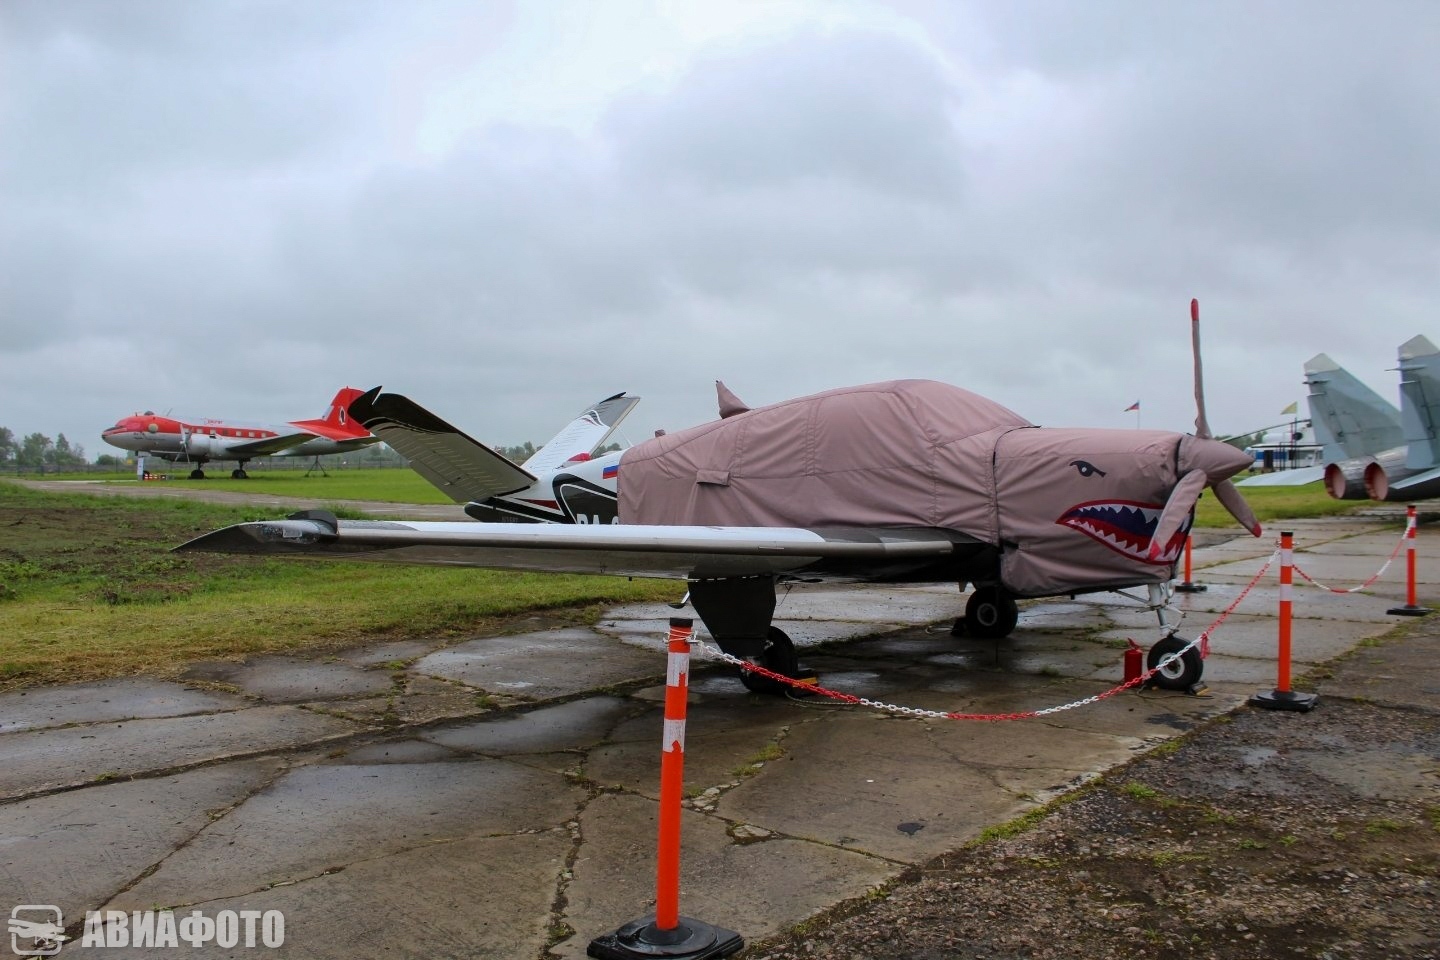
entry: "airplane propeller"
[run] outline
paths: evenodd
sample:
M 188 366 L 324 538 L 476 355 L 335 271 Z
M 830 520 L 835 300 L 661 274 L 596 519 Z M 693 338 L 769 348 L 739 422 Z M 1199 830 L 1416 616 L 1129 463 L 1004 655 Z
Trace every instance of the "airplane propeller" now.
M 1158 558 L 1193 507 L 1206 485 L 1213 490 L 1217 498 L 1238 522 L 1257 537 L 1261 535 L 1261 527 L 1252 510 L 1229 478 L 1235 472 L 1236 454 L 1244 455 L 1233 447 L 1216 440 L 1210 430 L 1206 413 L 1200 345 L 1198 299 L 1191 299 L 1192 346 L 1194 371 L 1194 387 L 1197 410 L 1194 435 L 1198 443 L 1182 443 L 1180 465 L 1183 476 L 1172 492 L 1158 523 L 1149 548 L 1151 559 Z

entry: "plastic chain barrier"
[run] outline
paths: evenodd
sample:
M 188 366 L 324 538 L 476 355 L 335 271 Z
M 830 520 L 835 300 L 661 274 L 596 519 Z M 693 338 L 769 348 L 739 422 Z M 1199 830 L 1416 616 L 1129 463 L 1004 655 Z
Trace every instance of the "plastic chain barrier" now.
M 1209 636 L 1238 606 L 1264 575 L 1279 555 L 1277 549 L 1230 605 L 1220 613 L 1214 622 L 1183 648 L 1165 657 L 1155 666 L 1135 678 L 1098 694 L 1069 703 L 1036 710 L 1002 714 L 983 714 L 939 711 L 893 704 L 872 700 L 782 675 L 752 662 L 727 653 L 699 639 L 692 640 L 705 654 L 713 658 L 782 683 L 807 693 L 817 694 L 842 702 L 886 711 L 906 716 L 935 719 L 986 721 L 991 722 L 1030 719 L 1055 714 L 1102 701 L 1128 689 L 1142 685 L 1163 668 L 1189 651 L 1198 647 L 1202 657 L 1208 656 Z
M 1306 581 L 1312 585 L 1336 594 L 1356 593 L 1369 587 L 1382 577 L 1399 554 L 1405 544 L 1416 519 L 1412 516 L 1407 519 L 1407 524 L 1405 529 L 1391 554 L 1377 572 L 1368 579 L 1357 586 L 1346 588 L 1338 588 L 1329 586 L 1316 580 L 1303 570 L 1298 563 L 1292 562 L 1293 569 Z

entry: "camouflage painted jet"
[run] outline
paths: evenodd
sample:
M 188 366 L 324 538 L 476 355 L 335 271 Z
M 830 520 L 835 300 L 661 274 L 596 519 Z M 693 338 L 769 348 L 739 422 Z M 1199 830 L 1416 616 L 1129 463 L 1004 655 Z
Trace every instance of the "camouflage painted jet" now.
M 818 581 L 947 582 L 973 586 L 964 622 L 974 636 L 1004 637 L 1017 625 L 1017 599 L 1147 587 L 1153 607 L 1163 607 L 1200 493 L 1210 487 L 1241 524 L 1258 536 L 1260 525 L 1229 479 L 1251 463 L 1245 452 L 1212 438 L 1205 417 L 1198 347 L 1198 307 L 1191 303 L 1198 413 L 1194 435 L 1154 430 L 1044 428 L 973 392 L 933 381 L 903 380 L 836 389 L 751 410 L 719 384 L 720 419 L 539 475 L 509 463 L 403 397 L 372 392 L 352 405 L 352 414 L 418 462 L 422 443 L 433 451 L 423 472 L 442 488 L 471 499 L 466 511 L 480 520 L 544 510 L 561 523 L 460 523 L 340 520 L 316 511 L 225 528 L 184 544 L 183 549 L 673 578 L 688 581 L 688 600 L 722 650 L 794 677 L 797 666 L 793 644 L 772 622 L 778 584 Z M 1167 661 L 1159 682 L 1182 689 L 1198 682 L 1203 662 L 1193 649 L 1173 658 L 1187 643 L 1170 634 L 1150 649 L 1151 666 Z M 771 689 L 778 682 L 745 672 L 751 689 Z M 413 433 L 411 451 L 404 450 L 401 432 Z M 613 500 L 613 515 L 599 502 Z

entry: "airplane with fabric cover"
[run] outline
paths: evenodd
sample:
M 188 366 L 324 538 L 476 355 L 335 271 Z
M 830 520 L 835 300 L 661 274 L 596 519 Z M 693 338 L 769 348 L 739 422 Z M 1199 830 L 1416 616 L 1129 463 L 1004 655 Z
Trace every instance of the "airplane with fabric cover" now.
M 381 441 L 349 416 L 349 406 L 363 391 L 346 386 L 337 392 L 322 417 L 278 424 L 206 418 L 189 419 L 158 415 L 149 411 L 125 417 L 102 433 L 102 439 L 111 445 L 142 455 L 192 465 L 189 479 L 205 479 L 203 464 L 213 461 L 237 463 L 230 476 L 235 479 L 249 478 L 244 466 L 251 460 L 262 457 L 310 457 L 351 452 Z
M 534 481 L 404 397 L 372 391 L 351 407 L 353 416 L 371 424 L 400 450 L 408 430 L 412 460 L 430 445 L 428 470 L 471 498 L 470 515 L 491 520 L 519 490 L 555 493 L 556 523 L 357 521 L 309 510 L 284 519 L 235 525 L 197 538 L 178 549 L 673 578 L 687 581 L 688 601 L 722 650 L 793 678 L 798 671 L 794 644 L 773 622 L 777 586 L 813 582 L 941 582 L 972 586 L 963 623 L 975 637 L 1003 638 L 1017 625 L 1019 599 L 1146 587 L 1157 614 L 1168 604 L 1170 587 L 1200 493 L 1210 488 L 1236 519 L 1257 537 L 1261 527 L 1230 479 L 1251 463 L 1245 452 L 1211 437 L 1205 415 L 1199 354 L 1198 305 L 1191 303 L 1198 417 L 1194 435 L 1159 430 L 1046 428 L 961 387 L 931 381 L 901 380 L 842 388 L 752 409 L 719 383 L 720 419 L 586 461 Z M 1148 652 L 1159 685 L 1182 690 L 1199 682 L 1203 660 L 1170 630 Z M 614 496 L 614 521 L 564 521 L 567 487 Z M 776 692 L 781 682 L 745 670 L 741 678 L 753 690 Z

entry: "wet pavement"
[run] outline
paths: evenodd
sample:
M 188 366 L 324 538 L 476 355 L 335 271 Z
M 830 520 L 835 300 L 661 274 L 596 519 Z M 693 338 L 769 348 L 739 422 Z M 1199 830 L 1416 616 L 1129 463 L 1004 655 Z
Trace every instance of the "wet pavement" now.
M 55 904 L 75 935 L 86 910 L 283 910 L 286 957 L 583 957 L 587 942 L 652 909 L 665 625 L 674 610 L 660 605 L 613 608 L 592 630 L 554 629 L 537 617 L 534 630 L 495 637 L 394 641 L 315 659 L 273 656 L 192 665 L 180 683 L 138 678 L 0 693 L 0 904 Z M 1195 578 L 1209 589 L 1177 598 L 1187 639 L 1234 609 L 1212 633 L 1205 696 L 1159 691 L 1125 692 L 1040 718 L 995 722 L 925 719 L 824 700 L 757 697 L 696 649 L 687 737 L 681 912 L 758 940 L 919 865 L 1275 685 L 1277 566 L 1245 592 L 1275 549 L 1270 538 L 1216 542 L 1195 551 Z M 829 688 L 918 709 L 1001 715 L 1053 707 L 1100 695 L 1120 681 L 1125 640 L 1156 640 L 1154 615 L 1105 595 L 1026 603 L 1015 635 L 1000 643 L 949 636 L 963 599 L 946 587 L 799 587 L 782 598 L 776 617 Z M 1294 668 L 1296 676 L 1397 625 L 1387 610 L 1405 601 L 1404 554 L 1363 594 L 1295 587 Z M 1399 544 L 1401 510 L 1371 518 L 1294 521 L 1298 563 L 1310 576 L 1341 589 L 1369 578 Z M 1420 602 L 1437 597 L 1440 539 L 1421 527 Z M 240 955 L 273 951 L 184 947 L 145 954 Z M 85 955 L 136 956 L 135 949 L 66 948 Z

